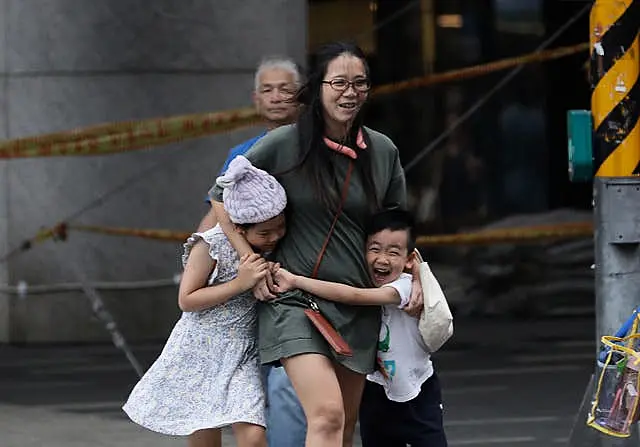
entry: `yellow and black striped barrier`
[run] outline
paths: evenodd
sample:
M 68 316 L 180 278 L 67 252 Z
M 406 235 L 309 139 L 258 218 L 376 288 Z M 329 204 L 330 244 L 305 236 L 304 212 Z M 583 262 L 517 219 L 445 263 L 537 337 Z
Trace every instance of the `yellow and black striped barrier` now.
M 591 109 L 594 133 L 594 145 L 593 149 L 594 171 L 596 177 L 619 177 L 640 175 L 640 103 L 639 60 L 640 0 L 596 0 L 592 8 L 590 18 L 591 34 L 590 38 L 591 56 L 591 80 L 593 88 L 591 100 Z

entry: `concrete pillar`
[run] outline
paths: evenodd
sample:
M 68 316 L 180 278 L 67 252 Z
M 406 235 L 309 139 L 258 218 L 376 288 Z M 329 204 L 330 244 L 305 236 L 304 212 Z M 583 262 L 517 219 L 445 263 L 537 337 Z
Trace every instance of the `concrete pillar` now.
M 255 67 L 264 55 L 287 55 L 304 64 L 306 50 L 306 2 L 299 0 L 180 0 L 0 0 L 0 137 L 13 138 L 115 121 L 221 110 L 249 105 Z M 190 141 L 169 147 L 100 157 L 29 159 L 0 162 L 0 256 L 42 227 L 52 225 L 82 210 L 74 222 L 101 225 L 148 228 L 194 229 L 206 209 L 203 200 L 230 147 L 259 131 L 255 128 L 212 138 Z M 68 242 L 44 242 L 0 265 L 0 285 L 22 281 L 35 285 L 77 281 L 67 260 L 78 262 L 89 279 L 97 281 L 132 281 L 170 278 L 180 270 L 180 244 L 70 232 Z M 22 299 L 5 293 L 0 295 L 0 342 L 83 341 L 109 339 L 81 291 L 30 295 Z M 165 337 L 178 315 L 175 287 L 102 292 L 124 335 L 131 340 Z M 95 206 L 89 206 L 123 182 L 144 176 Z
M 7 18 L 4 14 L 4 2 L 2 2 L 0 12 L 0 139 L 7 138 L 7 128 L 6 99 L 6 88 L 8 81 L 6 77 L 6 62 L 5 39 Z M 0 160 L 0 256 L 8 251 L 8 185 L 7 162 Z M 10 312 L 9 308 L 10 302 L 9 297 L 0 290 L 0 342 L 9 339 L 9 318 Z M 0 285 L 8 283 L 8 266 L 0 260 Z

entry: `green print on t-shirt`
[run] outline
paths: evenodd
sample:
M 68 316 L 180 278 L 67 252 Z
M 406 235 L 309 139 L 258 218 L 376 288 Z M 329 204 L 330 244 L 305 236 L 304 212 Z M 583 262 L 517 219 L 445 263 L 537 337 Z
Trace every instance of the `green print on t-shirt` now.
M 382 360 L 378 355 L 378 363 L 380 367 L 382 373 L 386 378 L 390 380 L 395 376 L 396 369 L 395 360 Z M 388 352 L 390 348 L 390 330 L 388 324 L 382 322 L 382 329 L 381 333 L 384 332 L 384 337 L 378 341 L 378 352 Z
M 382 352 L 388 352 L 390 345 L 390 334 L 389 327 L 386 323 L 382 323 L 382 325 L 385 331 L 385 335 L 384 339 L 378 341 L 378 350 Z

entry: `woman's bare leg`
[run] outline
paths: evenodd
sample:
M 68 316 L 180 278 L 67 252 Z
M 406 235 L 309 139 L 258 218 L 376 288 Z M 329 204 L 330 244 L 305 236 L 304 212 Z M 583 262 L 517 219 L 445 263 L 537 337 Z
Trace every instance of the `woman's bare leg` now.
M 327 357 L 319 354 L 303 354 L 281 360 L 303 407 L 307 421 L 306 447 L 343 447 L 344 416 L 343 400 L 333 364 Z
M 266 433 L 264 427 L 258 425 L 246 423 L 237 423 L 232 425 L 233 430 L 236 441 L 238 447 L 267 447 Z
M 345 421 L 343 441 L 343 447 L 352 447 L 354 438 L 355 427 L 358 419 L 358 412 L 361 400 L 365 382 L 365 375 L 356 373 L 339 364 L 335 364 L 335 373 L 340 386 L 345 414 Z
M 195 432 L 188 437 L 188 447 L 222 447 L 221 438 L 221 433 L 220 429 L 203 429 Z

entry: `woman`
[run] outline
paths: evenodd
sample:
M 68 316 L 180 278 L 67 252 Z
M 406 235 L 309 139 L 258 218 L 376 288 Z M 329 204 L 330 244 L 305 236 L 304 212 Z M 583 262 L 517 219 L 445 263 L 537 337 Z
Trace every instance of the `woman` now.
M 336 43 L 323 47 L 317 54 L 317 64 L 297 97 L 305 106 L 296 124 L 273 130 L 253 147 L 246 155 L 254 165 L 275 175 L 287 191 L 289 207 L 287 218 L 288 233 L 273 253 L 273 258 L 294 273 L 311 277 L 322 252 L 316 278 L 363 287 L 371 287 L 364 257 L 365 226 L 368 216 L 379 209 L 403 206 L 405 202 L 405 180 L 397 148 L 386 136 L 362 126 L 362 110 L 370 91 L 369 71 L 362 51 L 355 45 Z M 373 371 L 381 312 L 376 307 L 352 306 L 316 299 L 321 311 L 352 348 L 353 356 L 345 357 L 335 353 L 305 315 L 302 308 L 274 300 L 259 305 L 259 345 L 262 364 L 282 362 L 304 409 L 307 420 L 306 447 L 332 447 L 351 446 L 365 375 Z M 212 191 L 216 215 L 241 256 L 253 250 L 242 237 L 234 237 L 221 203 L 220 189 L 215 187 Z M 333 231 L 325 248 L 325 242 L 334 221 Z

